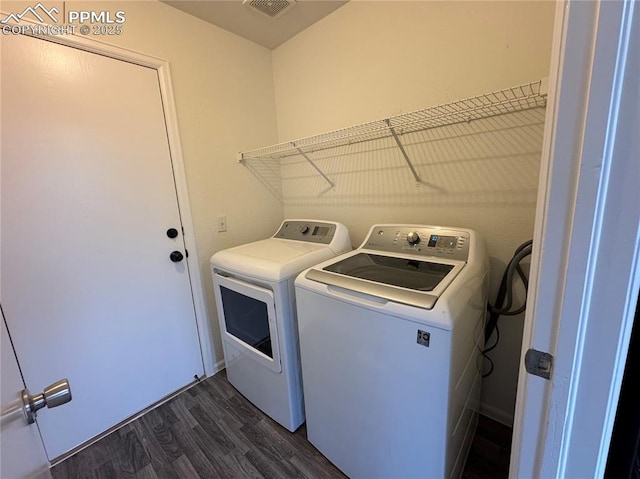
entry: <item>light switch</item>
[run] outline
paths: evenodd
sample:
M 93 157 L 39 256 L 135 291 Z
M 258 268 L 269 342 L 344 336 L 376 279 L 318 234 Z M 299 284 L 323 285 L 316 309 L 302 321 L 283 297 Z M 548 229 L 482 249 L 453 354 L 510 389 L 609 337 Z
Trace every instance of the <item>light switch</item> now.
M 221 216 L 217 216 L 217 231 L 220 232 L 226 232 L 227 230 L 227 220 L 226 215 L 219 215 Z

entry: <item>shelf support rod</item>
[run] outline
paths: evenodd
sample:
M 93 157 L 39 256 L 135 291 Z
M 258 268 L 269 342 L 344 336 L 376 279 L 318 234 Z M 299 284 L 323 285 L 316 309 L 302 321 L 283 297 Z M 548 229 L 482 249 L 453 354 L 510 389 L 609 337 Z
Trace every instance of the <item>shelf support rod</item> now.
M 316 170 L 319 175 L 321 175 L 324 180 L 334 189 L 335 185 L 317 166 L 303 151 L 302 149 L 298 148 L 294 142 L 290 143 L 310 165 Z
M 417 183 L 423 183 L 416 171 L 405 149 L 393 127 L 391 126 L 390 119 L 386 119 L 384 120 L 388 127 L 391 133 L 406 162 Z

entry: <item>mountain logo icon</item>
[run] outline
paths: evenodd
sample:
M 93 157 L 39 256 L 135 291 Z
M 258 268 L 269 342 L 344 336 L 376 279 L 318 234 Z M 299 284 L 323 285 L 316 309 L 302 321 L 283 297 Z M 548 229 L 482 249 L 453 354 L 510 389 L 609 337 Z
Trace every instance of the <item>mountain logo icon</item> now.
M 39 20 L 41 23 L 45 23 L 45 19 L 38 13 L 39 11 L 43 14 L 49 17 L 53 22 L 58 23 L 57 18 L 52 14 L 59 14 L 59 11 L 55 6 L 50 9 L 45 8 L 39 1 L 34 7 L 28 6 L 22 13 L 18 14 L 10 13 L 5 19 L 0 21 L 0 23 L 5 24 L 11 21 L 18 23 L 24 17 L 29 13 Z

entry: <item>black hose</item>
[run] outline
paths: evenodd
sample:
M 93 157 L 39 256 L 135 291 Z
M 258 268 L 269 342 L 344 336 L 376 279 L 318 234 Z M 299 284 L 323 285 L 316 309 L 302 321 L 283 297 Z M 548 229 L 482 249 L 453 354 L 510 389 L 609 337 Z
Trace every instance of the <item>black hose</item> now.
M 495 329 L 499 316 L 504 315 L 514 315 L 519 314 L 525 310 L 526 306 L 526 302 L 519 308 L 513 311 L 510 311 L 513 299 L 513 288 L 512 284 L 514 271 L 516 271 L 522 280 L 526 290 L 528 287 L 528 280 L 524 274 L 520 266 L 520 262 L 527 256 L 531 254 L 532 244 L 532 240 L 529 240 L 519 246 L 514 253 L 504 272 L 494 306 L 488 303 L 489 317 L 485 329 L 485 343 L 487 343 Z M 505 305 L 505 299 L 508 301 Z
M 490 315 L 485 327 L 485 346 L 495 331 L 496 333 L 496 340 L 492 346 L 484 349 L 481 354 L 490 362 L 490 369 L 482 377 L 488 376 L 493 370 L 493 362 L 486 354 L 497 346 L 499 339 L 498 320 L 500 316 L 514 316 L 523 312 L 526 308 L 526 301 L 518 308 L 512 309 L 513 303 L 513 288 L 514 276 L 516 273 L 523 283 L 526 292 L 528 288 L 528 279 L 521 268 L 520 264 L 523 259 L 531 254 L 533 241 L 529 240 L 520 245 L 515 251 L 513 256 L 504 271 L 496 298 L 495 307 L 488 303 L 487 308 Z

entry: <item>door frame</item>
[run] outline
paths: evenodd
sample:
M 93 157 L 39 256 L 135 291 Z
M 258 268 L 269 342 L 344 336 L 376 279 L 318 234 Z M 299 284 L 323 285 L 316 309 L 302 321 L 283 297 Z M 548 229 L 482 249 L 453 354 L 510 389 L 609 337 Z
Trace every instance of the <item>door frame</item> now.
M 629 53 L 631 32 L 638 27 L 638 11 L 634 12 L 633 2 L 585 2 L 566 0 L 557 3 L 550 77 L 550 85 L 531 267 L 530 300 L 525 319 L 522 355 L 530 348 L 549 352 L 555 356 L 551 382 L 526 373 L 522 360 L 520 366 L 510 473 L 510 477 L 603 477 L 640 284 L 640 227 L 639 194 L 632 175 L 638 175 L 637 160 L 640 150 L 632 122 L 638 121 L 637 105 L 621 100 L 638 86 L 623 83 L 626 67 L 635 58 Z
M 153 69 L 157 72 L 169 147 L 179 212 L 183 230 L 183 237 L 186 250 L 190 253 L 185 257 L 193 302 L 197 329 L 205 375 L 210 377 L 221 369 L 221 365 L 215 361 L 216 355 L 213 333 L 208 317 L 193 223 L 190 205 L 180 136 L 169 62 L 167 60 L 151 56 L 103 42 L 85 36 L 71 35 L 51 35 L 35 33 L 28 31 L 24 35 L 92 53 Z M 22 19 L 21 23 L 40 25 L 27 19 Z M 2 17 L 9 14 L 0 10 Z

